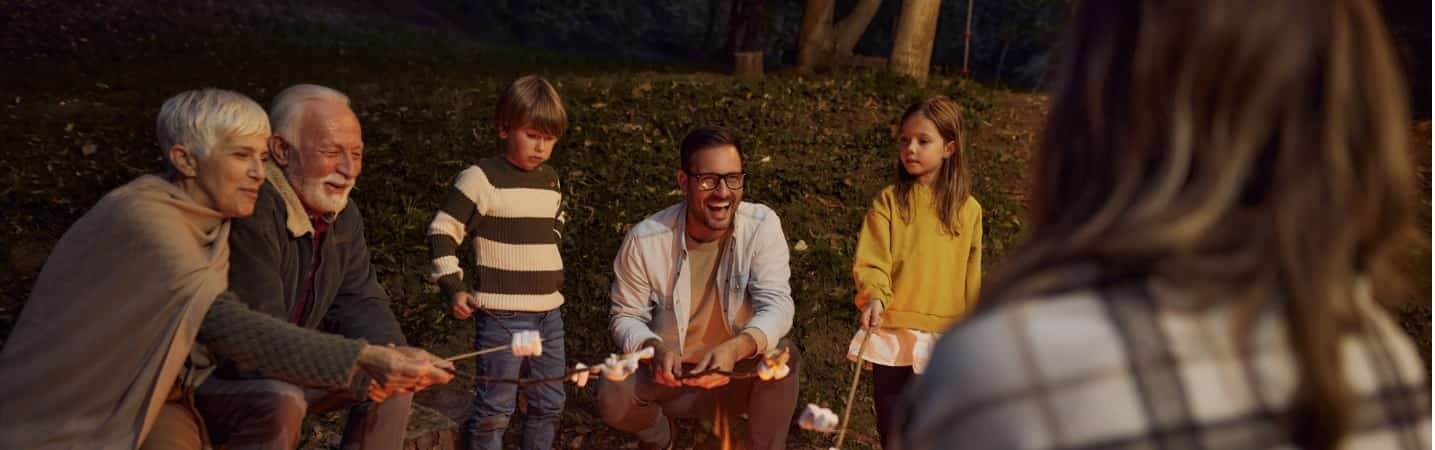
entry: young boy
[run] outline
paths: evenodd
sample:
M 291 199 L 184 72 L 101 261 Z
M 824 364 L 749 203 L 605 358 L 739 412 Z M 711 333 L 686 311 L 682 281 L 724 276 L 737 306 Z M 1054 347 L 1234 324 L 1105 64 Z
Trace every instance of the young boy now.
M 429 275 L 450 302 L 452 315 L 461 321 L 475 316 L 478 349 L 510 344 L 512 331 L 538 330 L 543 340 L 541 356 L 529 357 L 527 374 L 519 374 L 523 360 L 506 351 L 478 356 L 477 367 L 479 376 L 507 378 L 545 378 L 562 376 L 566 369 L 564 359 L 564 330 L 561 316 L 563 268 L 558 245 L 564 220 L 560 205 L 561 195 L 557 171 L 543 165 L 567 125 L 566 113 L 555 89 L 544 79 L 530 74 L 513 82 L 499 99 L 495 124 L 503 142 L 504 153 L 484 159 L 459 173 L 428 230 L 433 269 Z M 517 387 L 513 383 L 478 384 L 473 402 L 473 414 L 463 427 L 470 449 L 501 449 L 503 435 L 516 404 Z M 521 448 L 528 450 L 550 449 L 565 398 L 562 383 L 546 383 L 524 387 L 528 407 Z M 455 251 L 466 236 L 473 236 L 477 264 L 472 291 L 467 285 Z

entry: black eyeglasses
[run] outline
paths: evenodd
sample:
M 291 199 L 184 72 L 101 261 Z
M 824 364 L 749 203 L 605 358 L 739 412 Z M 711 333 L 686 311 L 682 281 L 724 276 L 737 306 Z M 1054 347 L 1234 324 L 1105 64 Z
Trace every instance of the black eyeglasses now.
M 685 170 L 683 171 L 693 178 L 698 188 L 703 191 L 708 191 L 717 190 L 719 179 L 731 190 L 742 190 L 746 174 L 745 172 L 729 173 L 725 174 L 709 173 L 693 173 Z

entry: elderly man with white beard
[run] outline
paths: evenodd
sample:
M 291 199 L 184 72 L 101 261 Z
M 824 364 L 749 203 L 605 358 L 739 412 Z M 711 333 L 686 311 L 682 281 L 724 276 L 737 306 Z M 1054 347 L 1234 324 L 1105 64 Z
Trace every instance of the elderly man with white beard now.
M 235 221 L 231 235 L 230 288 L 253 309 L 297 325 L 377 344 L 405 345 L 405 339 L 372 267 L 359 208 L 348 197 L 362 169 L 364 146 L 360 124 L 345 94 L 327 87 L 301 83 L 277 94 L 268 113 L 275 133 L 267 142 L 272 159 L 266 166 L 266 179 L 251 217 Z M 293 449 L 297 444 L 303 419 L 309 413 L 351 408 L 341 448 L 401 448 L 413 393 L 365 379 L 355 380 L 347 390 L 308 389 L 243 370 L 223 361 L 219 370 L 198 389 L 196 401 L 214 442 L 230 449 Z

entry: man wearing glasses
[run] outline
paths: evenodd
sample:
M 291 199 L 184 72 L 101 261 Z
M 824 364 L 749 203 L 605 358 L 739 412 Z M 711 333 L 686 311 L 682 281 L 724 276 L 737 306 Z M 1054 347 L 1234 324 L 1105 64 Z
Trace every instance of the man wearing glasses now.
M 731 130 L 719 127 L 701 127 L 690 132 L 681 143 L 681 166 L 675 178 L 686 199 L 644 219 L 629 231 L 614 261 L 610 330 L 624 353 L 652 347 L 656 356 L 633 376 L 619 382 L 604 381 L 599 388 L 598 403 L 602 419 L 614 428 L 636 435 L 644 448 L 671 448 L 674 436 L 673 417 L 711 418 L 720 413 L 731 417 L 747 413 L 752 449 L 782 449 L 798 397 L 798 357 L 796 349 L 783 339 L 791 328 L 795 309 L 790 290 L 787 243 L 776 213 L 765 205 L 741 202 L 744 185 L 741 142 Z M 752 375 L 760 355 L 782 350 L 789 351 L 791 374 L 779 380 L 763 381 Z

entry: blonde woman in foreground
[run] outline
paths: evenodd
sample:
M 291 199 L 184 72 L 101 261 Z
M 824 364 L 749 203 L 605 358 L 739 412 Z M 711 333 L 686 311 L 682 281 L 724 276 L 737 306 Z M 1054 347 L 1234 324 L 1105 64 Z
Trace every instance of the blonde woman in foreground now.
M 1415 348 L 1375 299 L 1394 298 L 1391 263 L 1408 251 L 1414 181 L 1406 134 L 1411 123 L 1388 36 L 1374 1 L 1076 1 L 1061 69 L 1056 74 L 1050 116 L 1032 168 L 1032 208 L 1025 242 L 1010 252 L 983 290 L 978 313 L 945 334 L 934 350 L 928 371 L 908 394 L 898 437 L 902 448 L 1181 448 L 1430 449 L 1430 382 Z

